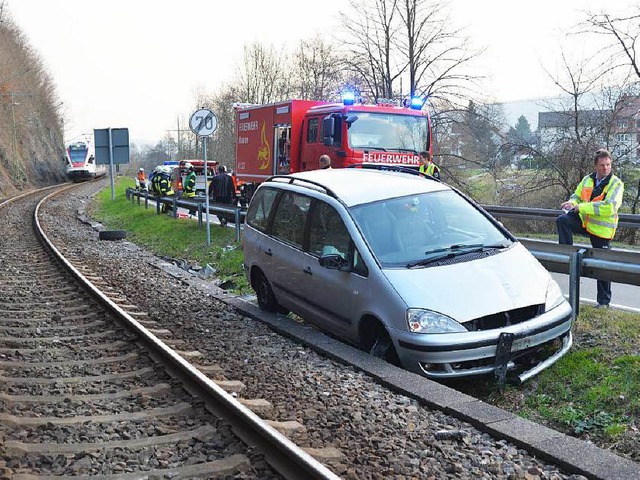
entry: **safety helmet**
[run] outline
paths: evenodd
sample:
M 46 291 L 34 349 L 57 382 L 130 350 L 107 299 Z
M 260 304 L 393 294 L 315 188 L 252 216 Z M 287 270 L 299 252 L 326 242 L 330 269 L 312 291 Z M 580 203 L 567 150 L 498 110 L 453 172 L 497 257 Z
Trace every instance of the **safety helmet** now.
M 139 171 L 142 171 L 140 172 L 144 171 L 144 168 L 140 167 L 142 168 L 139 168 Z
M 192 169 L 194 168 L 192 164 L 190 163 L 186 163 L 185 162 L 184 167 L 188 169 Z

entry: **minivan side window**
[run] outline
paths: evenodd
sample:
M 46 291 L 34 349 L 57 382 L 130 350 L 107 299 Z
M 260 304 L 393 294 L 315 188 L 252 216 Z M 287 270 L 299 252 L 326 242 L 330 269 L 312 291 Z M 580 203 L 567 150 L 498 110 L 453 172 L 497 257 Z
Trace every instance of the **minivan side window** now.
M 319 257 L 323 255 L 333 254 L 337 254 L 348 261 L 353 257 L 353 272 L 365 277 L 368 276 L 368 270 L 361 256 L 352 241 L 347 229 L 338 213 L 333 207 L 326 203 L 321 201 L 315 201 L 310 215 L 309 236 L 309 243 L 308 252 Z
M 347 261 L 351 238 L 338 212 L 330 205 L 321 201 L 317 201 L 312 211 L 309 230 L 309 252 L 314 255 L 319 256 L 330 254 L 339 254 Z
M 291 192 L 284 192 L 276 208 L 270 234 L 277 238 L 298 247 L 302 248 L 305 224 L 311 201 L 311 198 Z
M 269 188 L 259 188 L 253 197 L 246 215 L 246 223 L 256 229 L 264 232 L 267 228 L 267 224 L 278 190 Z

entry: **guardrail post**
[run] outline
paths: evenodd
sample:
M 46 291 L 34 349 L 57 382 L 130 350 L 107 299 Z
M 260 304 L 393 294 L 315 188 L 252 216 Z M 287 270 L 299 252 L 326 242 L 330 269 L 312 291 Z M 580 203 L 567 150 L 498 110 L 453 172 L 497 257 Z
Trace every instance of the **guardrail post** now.
M 156 213 L 159 214 L 161 213 L 162 197 L 156 197 Z
M 149 195 L 147 191 L 146 190 L 144 194 L 145 198 L 145 209 L 148 209 L 149 197 L 148 199 Z
M 139 207 L 141 202 L 141 197 L 140 192 L 137 192 L 136 195 L 137 199 L 137 203 Z
M 574 313 L 574 318 L 577 318 L 579 314 L 580 292 L 580 285 L 582 260 L 587 249 L 579 249 L 571 255 L 569 269 L 569 301 Z
M 203 224 L 203 205 L 204 204 L 200 203 L 198 205 L 198 228 L 202 228 Z
M 236 242 L 240 242 L 240 210 L 237 206 L 234 213 L 235 229 L 235 240 Z
M 177 198 L 175 195 L 173 198 L 173 217 L 176 218 L 178 217 Z
M 129 200 L 130 196 L 130 188 L 127 188 L 126 191 L 126 200 Z

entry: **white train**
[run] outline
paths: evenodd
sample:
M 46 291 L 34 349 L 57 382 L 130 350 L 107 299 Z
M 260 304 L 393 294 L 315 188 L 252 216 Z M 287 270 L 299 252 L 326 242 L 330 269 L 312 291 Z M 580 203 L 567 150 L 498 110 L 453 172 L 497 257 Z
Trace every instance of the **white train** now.
M 67 177 L 74 182 L 79 182 L 93 179 L 105 175 L 107 171 L 106 165 L 96 165 L 95 160 L 95 151 L 91 141 L 87 140 L 70 143 L 66 146 L 65 156 Z

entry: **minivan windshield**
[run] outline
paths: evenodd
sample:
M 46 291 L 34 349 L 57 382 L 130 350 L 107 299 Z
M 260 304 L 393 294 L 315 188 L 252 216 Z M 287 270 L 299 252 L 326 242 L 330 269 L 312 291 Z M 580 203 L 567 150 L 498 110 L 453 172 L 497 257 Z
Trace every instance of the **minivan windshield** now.
M 463 197 L 452 190 L 440 191 L 393 198 L 352 207 L 350 211 L 374 254 L 383 267 L 401 267 L 412 268 L 418 266 L 425 266 L 436 261 L 486 249 L 501 249 L 510 246 L 513 242 L 510 237 L 503 232 Z

